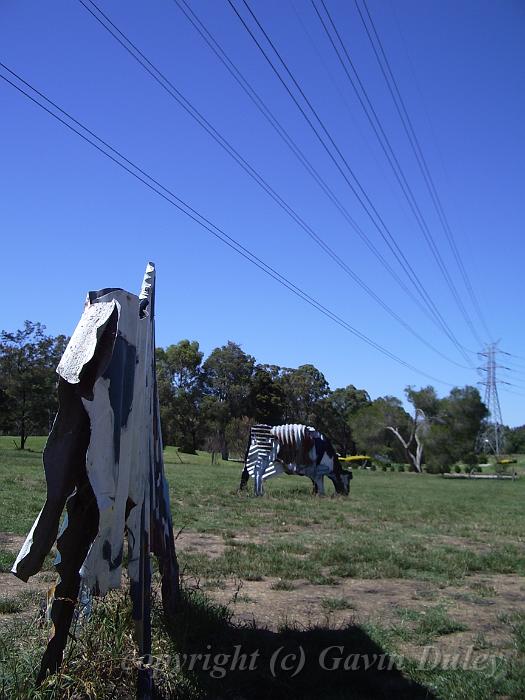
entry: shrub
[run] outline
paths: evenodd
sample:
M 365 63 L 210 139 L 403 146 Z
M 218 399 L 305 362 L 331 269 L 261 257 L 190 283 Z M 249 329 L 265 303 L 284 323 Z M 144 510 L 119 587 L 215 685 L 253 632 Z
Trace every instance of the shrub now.
M 464 464 L 469 466 L 473 466 L 478 464 L 478 456 L 477 454 L 473 452 L 468 452 L 470 453 L 465 454 L 461 460 Z
M 326 598 L 321 601 L 321 607 L 325 610 L 331 612 L 338 610 L 343 610 L 354 607 L 346 599 L 342 598 Z
M 455 465 L 454 468 L 454 472 L 459 474 L 462 471 L 460 466 L 459 465 Z
M 404 472 L 405 470 L 405 466 L 403 464 L 399 464 L 398 467 L 398 471 L 400 472 Z
M 290 591 L 295 590 L 295 585 L 290 581 L 283 579 L 279 578 L 278 580 L 270 585 L 270 589 L 277 590 Z
M 481 473 L 482 470 L 480 466 L 476 464 L 471 466 L 467 465 L 464 468 L 464 472 L 468 474 L 473 473 Z
M 390 465 L 389 469 L 391 472 L 395 472 L 395 467 L 394 465 Z
M 447 463 L 447 456 L 443 454 L 435 454 L 430 457 L 427 461 L 426 469 L 428 473 L 437 474 L 450 473 L 451 470 L 449 465 Z

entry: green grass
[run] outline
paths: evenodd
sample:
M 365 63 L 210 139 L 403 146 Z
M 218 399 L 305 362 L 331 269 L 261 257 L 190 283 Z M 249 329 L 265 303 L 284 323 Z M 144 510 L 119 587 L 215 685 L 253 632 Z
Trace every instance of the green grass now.
M 408 609 L 398 609 L 398 614 L 404 626 L 394 628 L 394 633 L 402 637 L 405 641 L 409 641 L 419 645 L 423 645 L 427 644 L 437 637 L 451 634 L 467 629 L 466 626 L 450 617 L 448 613 L 442 605 L 430 607 L 423 611 L 419 611 Z
M 0 598 L 0 614 L 12 614 L 19 613 L 23 610 L 22 605 L 18 600 L 11 598 Z
M 509 700 L 521 700 L 525 695 L 525 656 L 521 653 L 504 657 L 484 652 L 487 656 L 485 664 L 480 663 L 478 669 L 460 668 L 466 651 L 462 648 L 458 649 L 461 655 L 454 667 L 453 654 L 437 656 L 431 645 L 422 648 L 418 658 L 403 657 L 403 670 L 405 674 L 428 689 L 434 695 L 428 696 L 442 700 L 491 700 L 498 698 Z M 414 641 L 413 633 L 404 634 L 398 627 L 384 628 L 377 624 L 364 624 L 364 628 L 371 639 L 394 658 L 399 652 L 399 641 Z M 438 611 L 434 618 L 438 625 L 432 624 L 429 629 L 437 631 L 443 621 L 443 611 Z M 515 626 L 511 630 L 514 634 L 515 646 L 518 646 Z M 451 629 L 450 620 L 444 629 Z M 433 634 L 426 638 L 432 641 Z M 429 650 L 425 658 L 425 649 Z
M 274 590 L 291 591 L 295 590 L 296 586 L 290 581 L 283 579 L 279 579 L 279 580 L 271 584 L 270 588 Z
M 199 552 L 179 553 L 181 568 L 201 580 L 205 590 L 221 590 L 228 578 L 260 581 L 270 577 L 278 579 L 271 588 L 292 594 L 299 579 L 332 587 L 342 578 L 378 578 L 386 588 L 390 579 L 425 581 L 437 588 L 467 582 L 469 574 L 525 574 L 525 508 L 525 478 L 511 481 L 447 480 L 435 475 L 355 470 L 349 498 L 313 498 L 309 480 L 284 476 L 266 483 L 266 494 L 262 499 L 237 492 L 242 465 L 220 462 L 212 467 L 208 454 L 180 455 L 170 446 L 164 452 L 175 528 L 218 536 L 224 545 L 224 553 L 212 559 Z M 96 683 L 97 629 L 89 626 L 93 639 L 68 659 L 69 680 L 53 680 L 36 695 L 24 679 L 32 677 L 47 633 L 24 624 L 17 633 L 10 628 L 10 640 L 17 639 L 18 659 L 8 649 L 7 637 L 2 637 L 9 670 L 0 686 L 23 688 L 5 697 L 51 698 L 80 696 L 106 697 Z M 27 451 L 16 450 L 10 437 L 0 437 L 0 531 L 26 535 L 45 500 L 45 481 L 41 461 L 44 438 L 30 438 Z M 508 629 L 515 642 L 516 659 L 503 661 L 497 680 L 465 670 L 419 669 L 411 662 L 403 669 L 404 675 L 442 698 L 524 697 L 525 673 L 523 663 L 525 636 L 523 619 L 513 620 Z M 420 645 L 463 629 L 440 604 L 421 611 L 401 609 L 399 623 L 387 628 L 370 624 L 348 631 L 310 630 L 304 644 L 351 642 L 395 654 L 404 642 Z M 190 592 L 181 628 L 174 635 L 163 627 L 160 617 L 156 622 L 160 637 L 155 643 L 171 650 L 198 649 L 214 632 L 218 639 L 244 639 L 243 633 L 231 627 L 227 611 L 211 606 L 203 594 Z M 112 597 L 102 604 L 93 621 L 108 628 L 99 635 L 100 649 L 107 648 L 106 675 L 117 688 L 133 682 L 133 671 L 120 671 L 115 657 L 132 651 L 130 623 Z M 212 697 L 208 677 L 174 673 L 166 668 L 165 678 L 166 698 L 173 689 L 189 698 Z M 327 613 L 352 607 L 352 599 L 325 596 L 320 607 Z M 471 588 L 473 597 L 493 597 L 494 588 L 480 584 Z M 15 555 L 0 549 L 0 572 L 10 569 Z M 248 693 L 241 678 L 235 688 L 222 688 L 224 695 Z M 397 691 L 397 697 L 419 697 L 417 687 Z M 286 629 L 272 638 L 272 644 L 289 644 Z M 335 683 L 331 698 L 347 697 L 342 685 Z M 261 631 L 256 643 L 272 646 Z M 525 461 L 521 458 L 517 469 L 523 474 Z M 111 634 L 117 639 L 110 650 Z M 122 620 L 114 619 L 119 610 Z
M 290 580 L 302 578 L 314 583 L 336 578 L 404 578 L 430 581 L 442 585 L 459 582 L 472 573 L 508 573 L 525 574 L 524 540 L 525 524 L 525 479 L 509 482 L 446 480 L 434 475 L 356 470 L 349 498 L 312 498 L 308 479 L 284 476 L 266 483 L 266 497 L 254 498 L 251 493 L 237 494 L 241 465 L 221 462 L 211 467 L 209 454 L 181 455 L 182 464 L 174 447 L 165 451 L 166 470 L 170 485 L 174 527 L 222 536 L 226 547 L 224 554 L 213 561 L 201 554 L 188 553 L 181 557 L 183 565 L 198 576 L 224 575 L 259 580 L 267 576 Z M 25 536 L 41 508 L 45 497 L 45 482 L 41 461 L 44 438 L 32 438 L 27 442 L 32 452 L 14 450 L 12 438 L 0 437 L 0 530 Z M 234 536 L 240 533 L 249 534 L 256 541 L 238 542 Z M 7 568 L 11 559 L 0 558 L 0 567 Z
M 9 550 L 0 549 L 0 573 L 6 573 L 10 571 L 15 561 L 16 557 L 14 553 Z
M 326 611 L 330 612 L 350 609 L 354 606 L 345 598 L 326 598 L 321 601 L 321 607 Z
M 514 623 L 513 628 L 515 639 L 516 647 L 519 654 L 525 655 L 525 614 L 519 615 Z
M 432 581 L 443 585 L 459 581 L 472 572 L 525 574 L 523 538 L 525 515 L 522 503 L 525 492 L 525 478 L 515 482 L 449 481 L 439 476 L 384 472 L 355 471 L 350 498 L 312 498 L 308 480 L 292 477 L 282 477 L 266 483 L 266 497 L 259 499 L 237 492 L 241 466 L 224 463 L 211 467 L 206 456 L 182 456 L 184 464 L 176 462 L 174 448 L 166 448 L 166 467 L 171 489 L 175 526 L 218 535 L 228 533 L 226 553 L 212 563 L 213 568 L 223 574 L 250 578 L 274 576 L 289 580 L 303 578 L 317 583 L 323 577 L 408 578 Z M 236 543 L 230 534 L 249 532 L 256 538 L 262 525 L 273 534 L 269 541 Z M 187 555 L 183 560 L 196 574 L 207 575 L 211 562 L 201 555 Z M 446 538 L 464 539 L 466 546 L 450 544 Z

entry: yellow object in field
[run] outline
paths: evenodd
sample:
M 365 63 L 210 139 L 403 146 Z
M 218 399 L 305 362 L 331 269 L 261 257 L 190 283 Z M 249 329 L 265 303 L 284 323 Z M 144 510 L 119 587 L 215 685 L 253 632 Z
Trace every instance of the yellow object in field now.
M 364 455 L 353 455 L 355 456 L 339 457 L 339 461 L 345 462 L 364 461 L 369 460 L 372 458 L 370 456 Z

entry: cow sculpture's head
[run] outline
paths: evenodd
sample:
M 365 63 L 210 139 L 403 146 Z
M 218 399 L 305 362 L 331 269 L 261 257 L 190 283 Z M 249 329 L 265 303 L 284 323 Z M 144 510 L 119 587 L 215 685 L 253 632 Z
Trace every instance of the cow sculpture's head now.
M 349 471 L 343 469 L 337 455 L 334 456 L 334 468 L 332 474 L 329 475 L 333 483 L 337 493 L 348 497 L 350 489 L 350 482 L 353 477 L 351 467 Z

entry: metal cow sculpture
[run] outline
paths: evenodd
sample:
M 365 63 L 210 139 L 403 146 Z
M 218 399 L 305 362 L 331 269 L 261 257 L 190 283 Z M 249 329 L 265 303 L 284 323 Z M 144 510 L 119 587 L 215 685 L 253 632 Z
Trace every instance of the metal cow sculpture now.
M 336 492 L 343 495 L 348 495 L 353 472 L 343 470 L 333 446 L 325 436 L 314 428 L 299 424 L 290 424 L 275 426 L 260 424 L 251 428 L 248 447 L 246 452 L 244 468 L 241 477 L 240 490 L 245 489 L 250 477 L 254 478 L 254 493 L 259 496 L 263 494 L 263 481 L 283 473 L 305 476 L 312 479 L 314 494 L 324 495 L 324 475 L 333 482 Z
M 113 288 L 89 293 L 82 316 L 57 368 L 59 407 L 43 456 L 47 485 L 47 499 L 13 566 L 13 573 L 25 581 L 39 570 L 56 539 L 58 553 L 56 568 L 60 577 L 55 589 L 51 612 L 53 631 L 42 660 L 37 683 L 57 671 L 61 663 L 81 586 L 90 593 L 101 595 L 121 584 L 125 533 L 128 541 L 128 570 L 133 617 L 139 654 L 142 658 L 151 652 L 150 598 L 151 576 L 150 552 L 156 555 L 162 579 L 162 598 L 166 617 L 173 619 L 179 596 L 178 570 L 170 511 L 168 487 L 164 474 L 155 366 L 154 309 L 155 271 L 151 262 L 147 267 L 140 295 Z M 145 666 L 139 670 L 137 698 L 150 698 L 153 691 L 152 670 Z M 64 507 L 67 512 L 59 532 L 59 524 Z

